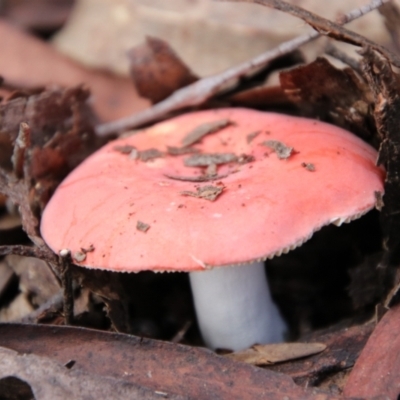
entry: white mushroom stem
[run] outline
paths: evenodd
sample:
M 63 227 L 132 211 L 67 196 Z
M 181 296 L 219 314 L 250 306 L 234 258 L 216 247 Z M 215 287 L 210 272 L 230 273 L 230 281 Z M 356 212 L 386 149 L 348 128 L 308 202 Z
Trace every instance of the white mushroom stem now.
M 222 348 L 236 351 L 247 348 L 257 343 L 262 344 L 278 342 L 282 342 L 286 328 L 285 324 L 278 310 L 271 297 L 268 285 L 263 261 L 242 266 L 220 267 L 205 271 L 189 273 L 198 323 L 202 336 L 207 346 L 213 349 Z

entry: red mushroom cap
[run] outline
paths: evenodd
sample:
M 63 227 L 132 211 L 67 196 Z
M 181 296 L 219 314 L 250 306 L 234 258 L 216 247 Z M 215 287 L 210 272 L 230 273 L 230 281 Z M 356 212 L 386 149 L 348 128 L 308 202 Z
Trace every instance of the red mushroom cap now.
M 75 262 L 81 266 L 121 271 L 162 270 L 191 271 L 216 266 L 237 264 L 273 257 L 296 247 L 310 238 L 315 231 L 328 224 L 346 222 L 359 217 L 375 206 L 377 192 L 383 192 L 384 171 L 375 165 L 377 154 L 374 149 L 352 134 L 337 127 L 314 120 L 244 109 L 219 109 L 186 114 L 158 124 L 137 134 L 111 142 L 95 153 L 71 173 L 59 187 L 46 208 L 42 218 L 41 231 L 46 242 L 56 253 L 65 248 L 71 250 Z M 203 167 L 184 166 L 184 162 L 190 155 L 172 155 L 167 152 L 169 146 L 182 148 L 182 142 L 188 144 L 187 134 L 202 124 L 216 122 L 220 125 L 216 132 L 210 133 L 191 145 L 210 160 L 221 157 L 229 161 L 217 166 L 217 177 L 212 180 Z M 197 195 L 202 190 L 216 193 L 217 198 L 213 202 Z M 159 158 L 145 159 L 156 154 L 154 148 L 165 154 Z M 208 179 L 208 182 L 192 182 L 187 179 Z

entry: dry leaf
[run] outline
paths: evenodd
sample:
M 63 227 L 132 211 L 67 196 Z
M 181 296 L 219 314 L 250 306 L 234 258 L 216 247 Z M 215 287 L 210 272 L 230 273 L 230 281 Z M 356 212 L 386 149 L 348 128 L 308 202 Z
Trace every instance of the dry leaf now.
M 198 400 L 220 399 L 233 400 L 252 400 L 256 399 L 281 400 L 285 398 L 309 400 L 332 400 L 338 398 L 315 388 L 305 389 L 297 386 L 289 376 L 275 373 L 221 357 L 206 349 L 181 345 L 132 336 L 81 328 L 48 326 L 42 325 L 0 324 L 0 345 L 19 352 L 44 357 L 52 357 L 51 365 L 56 362 L 64 364 L 73 359 L 76 363 L 71 370 L 65 369 L 66 373 L 73 371 L 77 366 L 85 378 L 88 372 L 96 377 L 96 382 L 112 379 L 146 387 L 152 390 L 168 393 L 168 396 L 179 395 Z M 46 379 L 46 373 L 39 370 L 38 379 Z M 16 376 L 24 370 L 23 366 L 19 365 Z M 143 398 L 122 396 L 117 398 Z M 55 369 L 58 375 L 62 371 Z M 26 381 L 32 383 L 26 375 Z M 0 356 L 0 363 L 5 359 Z M 108 398 L 101 396 L 97 398 Z
M 131 76 L 140 96 L 149 99 L 152 103 L 156 103 L 170 96 L 174 91 L 194 82 L 198 79 L 182 61 L 168 44 L 168 43 L 160 39 L 151 37 L 147 37 L 145 43 L 134 48 L 129 52 Z
M 255 345 L 248 349 L 238 352 L 227 354 L 226 357 L 239 361 L 254 365 L 264 365 L 288 361 L 320 353 L 325 350 L 327 346 L 321 343 L 281 343 L 277 344 Z
M 9 349 L 0 348 L 0 392 L 8 396 L 15 395 L 19 398 L 32 398 L 29 393 L 33 394 L 35 400 L 84 399 L 88 400 L 109 399 L 125 399 L 158 400 L 163 397 L 154 390 L 124 380 L 124 375 L 129 372 L 122 373 L 120 377 L 113 378 L 95 375 L 91 372 L 86 372 L 75 365 L 69 357 L 59 363 L 48 358 L 25 354 L 19 354 Z M 188 398 L 167 393 L 168 398 L 175 400 L 184 400 Z M 18 397 L 17 393 L 23 393 L 23 397 Z
M 68 23 L 55 39 L 55 45 L 70 57 L 80 60 L 83 64 L 112 70 L 128 75 L 128 61 L 125 55 L 129 49 L 143 42 L 147 34 L 167 41 L 179 54 L 192 70 L 201 76 L 207 76 L 224 70 L 232 66 L 247 60 L 295 36 L 310 31 L 305 24 L 289 15 L 270 9 L 250 4 L 234 4 L 201 0 L 194 2 L 190 0 L 133 0 L 79 0 Z M 366 5 L 365 0 L 337 0 L 333 2 L 323 2 L 316 0 L 289 0 L 289 1 L 332 20 L 354 8 Z M 377 13 L 373 13 L 352 24 L 351 29 L 361 33 L 365 32 L 380 43 L 388 43 L 390 38 L 382 20 Z M 320 49 L 318 43 L 306 49 L 311 60 Z M 107 29 L 104 29 L 104 21 L 107 21 Z
M 384 395 L 391 399 L 397 399 L 399 394 L 400 368 L 400 337 L 398 334 L 400 327 L 400 306 L 398 305 L 385 314 L 372 334 L 360 355 L 348 379 L 344 390 L 344 394 L 349 397 L 360 398 L 372 398 Z

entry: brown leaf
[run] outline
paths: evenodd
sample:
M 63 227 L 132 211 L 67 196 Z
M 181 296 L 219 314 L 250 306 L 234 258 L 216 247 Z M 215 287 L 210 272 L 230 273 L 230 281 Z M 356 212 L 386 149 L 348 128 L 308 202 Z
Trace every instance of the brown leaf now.
M 206 349 L 186 346 L 132 336 L 71 327 L 52 327 L 41 325 L 0 324 L 0 345 L 21 352 L 43 357 L 50 357 L 63 364 L 72 359 L 77 363 L 70 371 L 74 371 L 75 367 L 96 375 L 101 379 L 110 378 L 119 379 L 123 376 L 124 381 L 174 395 L 181 395 L 200 400 L 211 399 L 244 400 L 263 399 L 276 400 L 285 398 L 311 400 L 332 400 L 336 397 L 317 389 L 305 389 L 295 385 L 290 377 L 240 363 L 221 357 Z
M 318 354 L 313 355 L 304 359 L 300 359 L 266 366 L 269 370 L 286 374 L 292 377 L 297 384 L 307 387 L 316 385 L 326 378 L 326 371 L 336 372 L 347 371 L 354 365 L 368 338 L 374 328 L 374 323 L 350 327 L 329 329 L 325 331 L 316 331 L 306 336 L 301 338 L 301 342 L 318 342 L 323 343 L 327 346 L 326 350 Z
M 386 313 L 375 329 L 358 359 L 347 381 L 344 391 L 345 395 L 350 397 L 365 398 L 372 398 L 376 396 L 384 395 L 391 399 L 397 399 L 399 394 L 400 366 L 400 335 L 398 335 L 400 327 L 400 306 L 398 305 Z
M 283 362 L 305 357 L 319 353 L 325 350 L 327 346 L 321 343 L 280 343 L 278 344 L 255 345 L 248 349 L 238 352 L 227 354 L 226 357 L 239 361 L 254 365 L 263 365 Z
M 97 375 L 92 372 L 85 371 L 71 363 L 67 363 L 72 359 L 69 357 L 57 363 L 49 358 L 26 354 L 22 355 L 9 349 L 0 348 L 0 391 L 8 395 L 22 394 L 29 396 L 17 398 L 33 398 L 29 394 L 33 394 L 35 400 L 58 399 L 85 399 L 89 400 L 106 399 L 125 399 L 158 400 L 163 397 L 156 390 L 152 390 L 127 381 L 120 377 L 111 378 Z M 188 398 L 167 393 L 168 398 L 179 400 L 183 400 Z M 74 365 L 68 369 L 65 365 L 66 363 Z M 122 378 L 127 372 L 121 374 Z
M 183 62 L 168 44 L 168 43 L 158 38 L 147 36 L 145 43 L 134 48 L 128 53 L 130 60 L 130 70 L 131 76 L 138 91 L 141 96 L 150 100 L 152 103 L 156 103 L 170 96 L 174 91 L 194 82 L 198 79 L 192 72 Z
M 317 60 L 309 64 L 300 66 L 280 73 L 280 82 L 287 96 L 301 111 L 305 115 L 314 117 L 318 116 L 322 119 L 352 131 L 367 139 L 371 137 L 371 129 L 373 122 L 369 110 L 369 106 L 371 99 L 369 89 L 351 69 L 347 68 L 343 70 L 336 68 L 323 58 L 317 58 Z
M 96 127 L 96 131 L 99 136 L 107 136 L 113 133 L 140 126 L 163 118 L 170 113 L 181 109 L 200 105 L 230 88 L 235 87 L 240 78 L 252 76 L 267 66 L 275 59 L 292 52 L 302 45 L 311 41 L 319 37 L 319 32 L 312 32 L 312 33 L 304 35 L 282 43 L 277 47 L 267 51 L 248 61 L 231 68 L 219 74 L 202 79 L 177 91 L 165 100 L 154 106 L 141 112 L 116 121 L 102 124 Z M 353 10 L 347 14 L 343 15 L 339 24 L 350 22 L 362 16 L 380 6 L 382 3 L 378 1 L 365 7 Z

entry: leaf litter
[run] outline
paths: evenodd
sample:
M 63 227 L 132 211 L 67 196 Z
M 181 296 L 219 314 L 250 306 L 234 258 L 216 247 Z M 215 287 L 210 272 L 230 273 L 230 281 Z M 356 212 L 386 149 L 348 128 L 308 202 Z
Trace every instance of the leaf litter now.
M 10 96 L 12 85 L 19 86 L 18 80 L 3 72 L 9 99 L 0 103 L 0 190 L 9 200 L 18 205 L 22 224 L 31 241 L 5 245 L 1 240 L 0 254 L 17 254 L 44 260 L 43 266 L 55 280 L 54 290 L 39 298 L 31 294 L 39 292 L 42 279 L 27 280 L 21 275 L 4 274 L 7 283 L 17 279 L 18 286 L 26 289 L 17 297 L 11 282 L 0 293 L 0 307 L 19 298 L 31 307 L 39 307 L 43 315 L 50 316 L 53 305 L 56 311 L 49 320 L 62 325 L 67 313 L 72 313 L 74 323 L 165 339 L 174 337 L 194 316 L 190 308 L 190 296 L 184 286 L 168 285 L 170 298 L 165 302 L 167 311 L 163 322 L 156 323 L 155 308 L 144 306 L 139 294 L 145 286 L 150 293 L 149 284 L 156 286 L 159 294 L 162 281 L 175 282 L 165 275 L 155 277 L 144 274 L 136 277 L 121 277 L 106 271 L 82 270 L 68 264 L 65 270 L 58 256 L 55 255 L 45 245 L 38 229 L 41 211 L 60 180 L 103 142 L 94 135 L 93 125 L 96 119 L 88 100 L 91 92 L 85 87 L 54 88 L 54 86 L 30 91 L 22 86 Z M 396 151 L 398 130 L 394 122 L 400 106 L 397 74 L 391 68 L 398 64 L 398 57 L 373 43 L 342 28 L 339 24 L 328 21 L 280 1 L 260 1 L 302 17 L 320 32 L 362 47 L 360 60 L 353 64 L 337 51 L 326 50 L 348 65 L 340 70 L 324 58 L 280 73 L 280 93 L 285 93 L 285 106 L 291 103 L 297 114 L 316 117 L 349 129 L 377 146 L 380 144 L 380 161 L 388 171 L 384 198 L 382 234 L 388 249 L 372 258 L 374 267 L 379 263 L 382 291 L 365 292 L 358 312 L 360 315 L 377 301 L 395 307 L 398 301 L 396 293 L 391 290 L 397 281 L 396 263 L 399 243 L 397 215 L 400 193 L 395 173 L 399 168 L 398 152 Z M 255 67 L 267 66 L 271 60 L 318 36 L 318 33 L 306 35 L 241 65 L 240 67 L 209 78 L 200 79 L 172 93 L 171 96 L 142 113 L 123 121 L 114 121 L 111 125 L 97 125 L 97 133 L 124 131 L 128 126 L 136 126 L 163 118 L 171 112 L 199 105 L 210 106 L 217 96 L 234 87 L 237 94 L 248 89 L 237 78 L 254 75 Z M 290 356 L 281 356 L 286 359 L 267 368 L 291 376 L 299 385 L 323 386 L 318 398 L 339 398 L 339 394 L 326 385 L 326 368 L 337 371 L 351 369 L 374 327 L 370 324 L 340 329 L 313 339 L 328 347 L 320 354 L 309 355 L 305 360 L 291 361 Z M 265 393 L 265 379 L 271 379 L 271 387 L 275 388 L 267 396 L 300 397 L 297 386 L 291 386 L 282 375 L 269 374 L 263 369 L 244 370 L 240 362 L 225 360 L 233 377 L 242 380 L 244 376 L 258 376 L 259 387 L 252 382 L 244 391 L 228 382 L 225 388 L 211 384 L 218 398 L 262 398 L 258 394 Z M 283 312 L 288 316 L 292 330 L 300 335 L 313 323 L 298 303 L 290 303 L 292 289 L 286 290 L 286 300 L 282 301 Z M 232 122 L 221 120 L 196 129 L 187 135 L 182 147 L 167 151 L 178 156 L 197 151 L 193 146 L 207 135 L 223 128 Z M 197 179 L 220 181 L 224 176 L 215 175 L 217 165 L 212 155 L 200 154 L 193 159 L 209 168 L 204 177 L 177 177 L 170 174 L 170 179 L 184 180 Z M 156 385 L 148 395 L 186 396 L 190 385 L 176 379 L 176 373 L 172 384 Z M 215 201 L 224 189 L 221 184 L 198 186 L 195 191 L 186 191 L 181 194 Z M 381 364 L 368 356 L 359 362 L 375 365 L 371 374 L 396 370 L 395 361 L 388 358 Z M 11 349 L 28 341 L 20 340 L 32 331 L 25 326 L 15 328 L 8 343 Z M 159 355 L 164 344 L 147 338 L 140 342 L 141 349 L 147 343 L 149 347 L 145 357 Z M 68 355 L 57 361 L 62 365 L 72 359 L 76 362 L 71 371 L 88 360 L 83 354 Z M 149 380 L 140 381 L 139 376 L 124 370 L 116 379 L 128 376 L 133 384 L 148 388 Z M 9 363 L 17 363 L 21 381 L 25 367 L 18 360 L 21 356 L 5 353 L 3 359 Z M 198 344 L 199 337 L 191 326 L 180 340 Z M 346 22 L 385 2 L 372 2 L 369 10 L 367 7 L 340 19 Z M 40 343 L 50 343 L 52 335 L 49 330 L 33 345 L 35 351 L 45 348 Z M 66 287 L 65 277 L 73 277 L 72 287 L 61 296 L 57 288 L 61 280 Z M 205 365 L 216 363 L 211 352 L 196 353 L 195 358 L 205 361 Z M 77 315 L 71 309 L 71 299 L 86 304 L 86 311 Z M 390 310 L 375 329 L 383 330 L 388 321 L 395 321 Z M 109 372 L 102 376 L 98 371 L 92 377 L 103 396 L 107 389 L 100 389 L 100 383 Z M 182 347 L 171 347 L 166 356 L 169 361 L 176 359 Z M 202 384 L 207 379 L 205 369 L 196 366 L 197 379 Z M 379 345 L 372 336 L 368 346 L 382 359 Z M 43 377 L 47 371 L 38 359 L 27 360 L 27 365 L 38 364 Z M 251 155 L 231 155 L 236 157 L 234 162 L 251 162 Z M 45 379 L 27 381 L 33 387 L 46 387 Z M 358 293 L 361 284 L 356 274 L 352 285 L 352 293 Z M 274 150 L 287 158 L 292 154 L 283 143 L 283 150 Z M 301 397 L 313 399 L 315 392 L 301 390 Z M 314 163 L 303 162 L 302 166 L 312 173 Z M 33 271 L 35 263 L 27 259 L 26 271 Z M 159 362 L 149 367 L 148 372 L 160 371 Z M 64 379 L 55 365 L 53 379 Z M 272 289 L 278 292 L 274 294 L 285 299 L 285 289 Z M 318 307 L 318 301 L 310 302 L 306 312 Z M 135 149 L 114 149 L 130 156 Z M 86 339 L 91 343 L 97 334 L 91 330 Z M 137 309 L 134 318 L 128 318 L 128 309 Z M 271 355 L 263 355 L 261 364 L 271 361 Z M 284 310 L 297 307 L 296 317 Z M 387 388 L 393 388 L 394 378 L 385 382 Z M 160 330 L 175 320 L 172 330 Z M 99 353 L 99 365 L 104 365 L 105 356 Z M 1 219 L 8 212 L 3 204 Z M 2 334 L 0 344 L 4 346 L 6 339 Z M 15 349 L 23 353 L 29 350 L 20 347 Z M 78 330 L 73 330 L 68 340 L 71 340 Z M 53 397 L 56 389 L 47 387 Z M 192 368 L 182 361 L 181 368 Z M 249 351 L 260 353 L 258 346 Z M 38 315 L 32 314 L 33 321 L 38 321 Z M 82 255 L 91 250 L 90 243 Z M 170 371 L 178 371 L 176 364 Z M 250 133 L 248 141 L 255 139 Z M 115 335 L 110 342 L 118 341 Z M 5 381 L 0 377 L 0 387 Z M 296 283 L 298 291 L 302 284 Z M 390 30 L 395 35 L 392 23 Z

